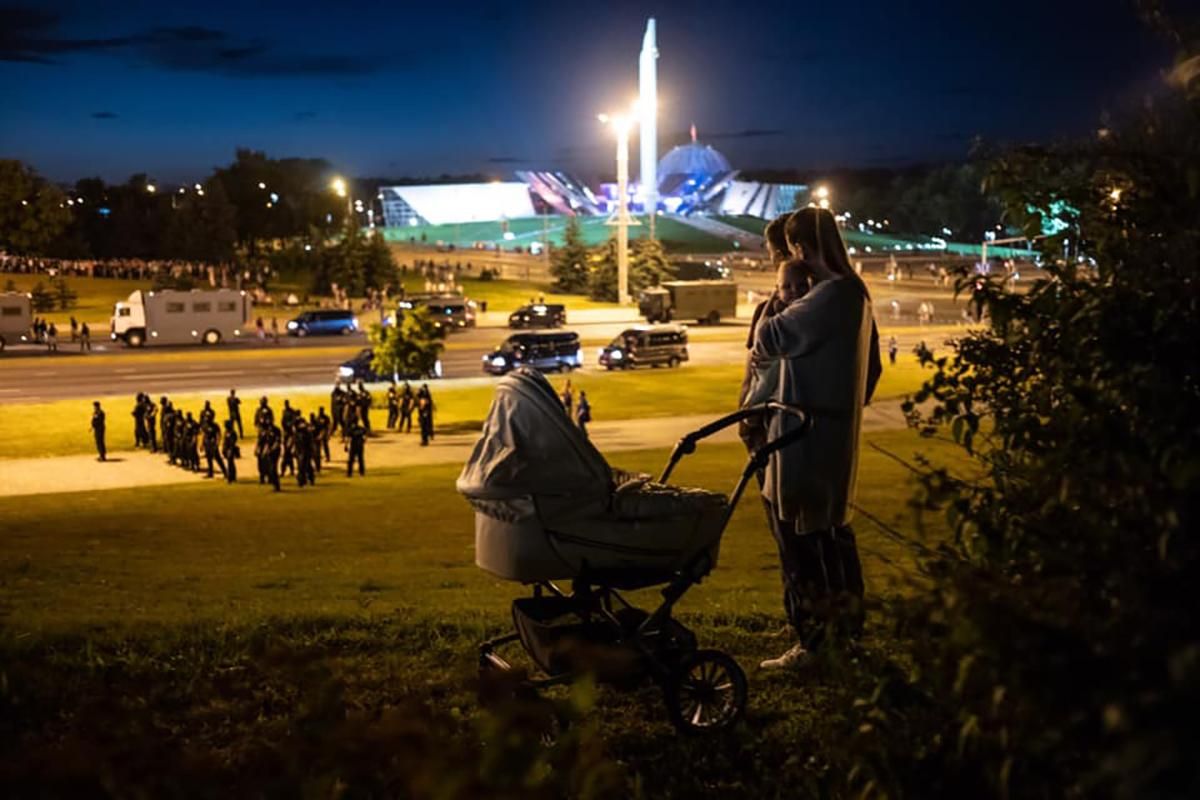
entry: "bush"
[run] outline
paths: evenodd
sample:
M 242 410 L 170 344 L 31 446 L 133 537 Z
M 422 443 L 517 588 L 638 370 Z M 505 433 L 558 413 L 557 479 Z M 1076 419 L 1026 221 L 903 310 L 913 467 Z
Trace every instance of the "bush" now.
M 1010 221 L 1034 237 L 1046 227 L 1051 207 L 1062 211 L 1067 228 L 1039 243 L 1047 266 L 1025 294 L 1007 294 L 999 282 L 986 282 L 980 291 L 991 325 L 956 342 L 949 357 L 921 356 L 936 372 L 907 409 L 928 434 L 947 428 L 975 465 L 971 475 L 934 472 L 925 478 L 919 505 L 944 507 L 956 541 L 926 561 L 930 582 L 897 610 L 896 629 L 910 644 L 911 662 L 897 667 L 856 710 L 855 782 L 885 796 L 1054 797 L 1085 796 L 1147 797 L 1194 796 L 1200 791 L 1194 709 L 1200 706 L 1200 618 L 1192 610 L 1200 572 L 1195 525 L 1200 486 L 1200 361 L 1194 354 L 1200 331 L 1197 255 L 1200 249 L 1200 109 L 1195 90 L 1161 98 L 1128 123 L 1090 142 L 1015 150 L 995 160 L 987 187 L 1004 202 Z

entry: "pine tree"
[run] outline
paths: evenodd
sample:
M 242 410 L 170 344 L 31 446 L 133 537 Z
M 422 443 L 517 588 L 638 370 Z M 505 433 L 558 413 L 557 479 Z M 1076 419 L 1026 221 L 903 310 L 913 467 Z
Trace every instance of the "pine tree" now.
M 590 252 L 583 239 L 581 224 L 577 216 L 573 216 L 568 219 L 564 234 L 564 244 L 553 252 L 550 270 L 554 279 L 553 290 L 562 293 L 581 293 L 588 289 L 589 275 L 588 267 Z
M 659 285 L 663 281 L 672 278 L 675 272 L 667 260 L 665 252 L 660 242 L 648 239 L 637 239 L 630 242 L 629 275 L 629 293 L 635 297 L 645 288 Z M 612 236 L 603 247 L 589 276 L 588 292 L 591 299 L 616 303 L 618 299 L 617 279 L 618 273 L 616 239 Z

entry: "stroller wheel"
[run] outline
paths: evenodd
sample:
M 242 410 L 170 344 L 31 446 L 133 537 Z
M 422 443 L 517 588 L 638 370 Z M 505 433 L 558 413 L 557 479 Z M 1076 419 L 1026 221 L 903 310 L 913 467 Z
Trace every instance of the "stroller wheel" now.
M 747 698 L 747 682 L 744 672 L 733 658 L 723 652 L 712 650 L 699 650 L 683 661 L 664 687 L 665 699 L 671 721 L 680 732 L 687 734 L 706 734 L 726 730 L 738 721 L 744 712 Z

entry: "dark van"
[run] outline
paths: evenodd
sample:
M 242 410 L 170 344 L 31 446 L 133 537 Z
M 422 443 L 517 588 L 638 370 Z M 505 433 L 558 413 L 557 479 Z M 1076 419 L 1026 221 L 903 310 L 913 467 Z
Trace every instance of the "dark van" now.
M 565 331 L 552 333 L 523 333 L 511 335 L 498 349 L 483 357 L 483 371 L 493 374 L 502 375 L 521 366 L 528 366 L 543 371 L 570 371 L 582 366 L 582 354 L 578 333 Z
M 526 328 L 551 328 L 560 327 L 566 323 L 566 314 L 565 307 L 561 304 L 543 304 L 539 303 L 521 306 L 511 314 L 508 320 L 508 326 L 515 329 Z
M 310 335 L 348 335 L 359 330 L 358 320 L 350 310 L 317 310 L 303 313 L 287 323 L 287 331 L 289 335 L 304 337 Z
M 625 330 L 600 352 L 599 363 L 608 369 L 626 369 L 647 365 L 654 366 L 665 365 L 673 369 L 689 359 L 687 345 L 688 340 L 686 328 L 679 326 L 664 325 L 660 326 L 639 326 Z

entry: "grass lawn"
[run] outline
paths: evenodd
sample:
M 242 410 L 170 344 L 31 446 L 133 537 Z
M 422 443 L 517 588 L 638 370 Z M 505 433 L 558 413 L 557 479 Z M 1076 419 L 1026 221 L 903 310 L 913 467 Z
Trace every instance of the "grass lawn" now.
M 505 239 L 501 221 L 435 225 L 423 225 L 400 229 L 385 229 L 384 233 L 389 241 L 404 243 L 414 240 L 418 243 L 453 245 L 464 252 L 445 255 L 469 261 L 470 250 L 476 242 L 487 242 L 503 248 L 528 247 L 531 243 L 548 239 L 552 246 L 561 246 L 568 218 L 555 215 L 544 220 L 540 217 L 508 220 L 507 227 L 513 238 Z M 668 217 L 659 217 L 656 221 L 656 235 L 668 252 L 696 252 L 717 253 L 733 250 L 731 242 Z M 586 217 L 580 219 L 583 239 L 590 246 L 603 244 L 615 234 L 606 217 Z M 647 217 L 635 215 L 638 226 L 631 229 L 631 239 L 648 233 Z
M 742 377 L 742 365 L 732 365 L 685 367 L 676 373 L 661 369 L 575 373 L 569 377 L 576 389 L 587 391 L 596 421 L 731 412 Z M 90 434 L 91 400 L 86 398 L 42 403 L 4 404 L 0 419 L 0 458 L 24 458 L 92 453 L 94 447 Z M 437 406 L 437 424 L 440 429 L 467 429 L 481 425 L 494 393 L 492 386 L 451 386 L 431 384 Z M 919 367 L 914 357 L 906 354 L 895 366 L 886 366 L 876 394 L 879 403 L 914 392 L 928 374 Z M 104 401 L 108 424 L 108 447 L 114 451 L 133 448 L 130 398 Z M 269 394 L 276 412 L 285 398 L 306 414 L 329 402 L 329 393 L 313 394 L 286 391 Z M 224 391 L 170 396 L 176 406 L 198 413 L 206 398 L 211 400 L 221 419 L 225 416 Z M 258 397 L 243 397 L 243 418 L 248 427 Z M 551 376 L 551 382 L 561 389 L 567 376 Z M 376 405 L 384 404 L 384 391 L 374 392 Z M 160 395 L 151 387 L 146 388 L 155 399 Z
M 609 797 L 762 797 L 828 782 L 842 710 L 870 686 L 851 682 L 852 670 L 833 653 L 804 673 L 763 674 L 753 664 L 785 648 L 777 557 L 756 498 L 745 497 L 723 539 L 720 565 L 679 606 L 679 618 L 695 630 L 701 645 L 727 650 L 740 660 L 750 677 L 750 708 L 745 723 L 717 740 L 683 740 L 668 726 L 657 689 L 577 691 L 569 707 L 581 715 L 565 737 L 548 749 L 538 745 L 523 707 L 481 712 L 476 697 L 476 643 L 510 629 L 509 602 L 529 590 L 486 575 L 474 566 L 471 511 L 452 489 L 457 466 L 370 475 L 366 480 L 326 479 L 314 489 L 273 495 L 254 485 L 190 484 L 170 487 L 0 500 L 6 534 L 0 541 L 0 666 L 5 677 L 0 702 L 0 777 L 16 794 L 94 795 L 101 780 L 147 796 L 241 796 L 260 793 L 265 777 L 284 795 L 338 783 L 401 786 L 400 796 L 489 797 L 581 796 L 580 782 Z M 912 532 L 909 473 L 895 461 L 864 447 L 858 504 L 892 525 Z M 914 552 L 861 519 L 856 527 L 872 601 L 905 592 Z M 735 445 L 704 447 L 677 473 L 680 482 L 728 491 L 745 454 Z M 936 461 L 955 461 L 944 446 L 900 430 L 870 438 L 904 457 L 919 449 Z M 859 661 L 882 661 L 893 654 L 884 610 L 874 606 Z M 665 452 L 623 453 L 620 466 L 656 470 Z M 635 597 L 644 605 L 657 602 L 650 589 Z M 530 788 L 561 780 L 549 793 Z M 935 524 L 924 535 L 945 536 Z
M 126 299 L 130 293 L 139 289 L 150 289 L 151 281 L 144 281 L 102 278 L 66 277 L 66 281 L 69 287 L 79 295 L 76 306 L 65 311 L 58 310 L 34 314 L 54 322 L 59 329 L 60 342 L 69 339 L 69 321 L 72 315 L 80 322 L 86 321 L 92 330 L 93 342 L 107 337 L 109 322 L 115 301 Z M 44 275 L 30 275 L 0 272 L 0 288 L 12 281 L 17 291 L 30 292 L 39 281 L 48 291 L 53 291 L 49 277 Z

